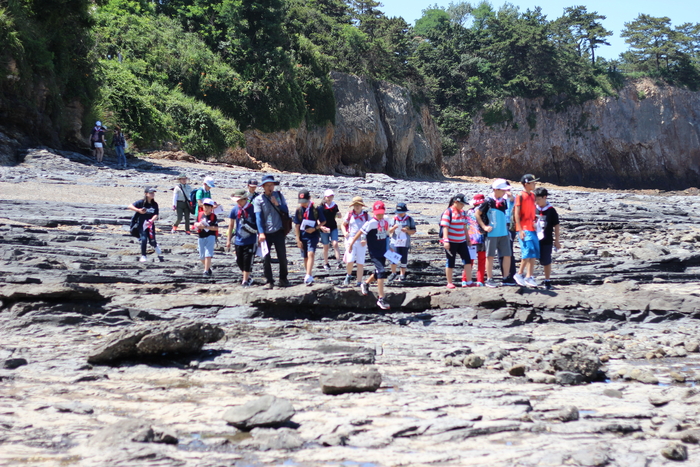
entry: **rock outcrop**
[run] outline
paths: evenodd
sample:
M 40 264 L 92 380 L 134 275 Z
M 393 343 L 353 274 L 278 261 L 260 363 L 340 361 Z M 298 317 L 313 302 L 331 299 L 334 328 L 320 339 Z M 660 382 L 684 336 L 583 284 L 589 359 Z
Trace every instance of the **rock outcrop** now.
M 439 131 L 431 117 L 427 105 L 416 104 L 408 89 L 386 82 L 374 82 L 368 79 L 343 73 L 331 72 L 336 103 L 336 122 L 319 127 L 308 127 L 304 124 L 299 128 L 284 132 L 268 133 L 252 130 L 246 132 L 246 143 L 248 154 L 257 161 L 269 163 L 282 170 L 298 170 L 319 173 L 331 173 L 336 172 L 348 175 L 359 175 L 368 172 L 378 172 L 398 176 L 436 177 L 441 175 L 442 155 Z
M 621 90 L 618 96 L 607 97 L 570 107 L 563 111 L 543 108 L 543 99 L 507 98 L 503 108 L 494 112 L 502 122 L 489 125 L 485 120 L 493 122 L 494 111 L 482 113 L 476 117 L 469 136 L 462 144 L 458 154 L 446 160 L 446 170 L 453 175 L 476 175 L 517 179 L 524 173 L 531 172 L 553 183 L 589 186 L 681 189 L 696 185 L 700 171 L 700 93 L 669 86 L 659 86 L 647 79 L 630 83 Z

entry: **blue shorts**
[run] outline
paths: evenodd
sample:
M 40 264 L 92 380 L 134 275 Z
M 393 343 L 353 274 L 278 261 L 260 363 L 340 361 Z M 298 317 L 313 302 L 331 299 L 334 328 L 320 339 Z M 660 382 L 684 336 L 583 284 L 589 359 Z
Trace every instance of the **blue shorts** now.
M 301 240 L 302 244 L 301 253 L 302 258 L 308 258 L 308 252 L 315 253 L 318 243 L 319 239 L 319 235 L 313 235 L 308 237 L 302 235 Z
M 201 238 L 198 239 L 198 249 L 200 257 L 202 260 L 208 257 L 214 257 L 214 250 L 216 242 L 216 236 L 211 235 L 207 237 Z
M 339 239 L 339 235 L 338 230 L 337 228 L 332 230 L 328 233 L 320 232 L 321 238 L 321 242 L 324 246 L 329 244 L 331 240 L 337 242 Z
M 525 231 L 525 236 L 524 240 L 520 238 L 520 234 L 518 232 L 518 239 L 521 251 L 521 259 L 539 258 L 540 254 L 539 240 L 535 231 Z

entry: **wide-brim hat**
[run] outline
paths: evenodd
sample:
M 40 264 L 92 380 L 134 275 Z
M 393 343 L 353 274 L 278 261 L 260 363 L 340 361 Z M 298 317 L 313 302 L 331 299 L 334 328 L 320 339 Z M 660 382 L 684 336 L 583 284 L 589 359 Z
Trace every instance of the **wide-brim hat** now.
M 184 179 L 188 179 L 189 178 L 186 174 L 182 173 L 181 173 L 177 175 L 176 180 Z
M 261 180 L 261 184 L 263 185 L 267 183 L 272 183 L 276 185 L 280 185 L 280 181 L 275 180 L 274 176 L 272 175 L 264 175 Z
M 237 202 L 242 199 L 248 200 L 248 192 L 245 190 L 236 190 L 230 197 L 234 202 Z
M 404 213 L 409 212 L 409 210 L 406 204 L 407 203 L 397 203 L 396 209 L 395 212 L 398 213 Z
M 358 197 L 353 197 L 352 202 L 351 200 L 350 206 L 352 206 L 359 205 L 364 207 L 366 206 L 363 201 L 362 197 L 356 196 Z

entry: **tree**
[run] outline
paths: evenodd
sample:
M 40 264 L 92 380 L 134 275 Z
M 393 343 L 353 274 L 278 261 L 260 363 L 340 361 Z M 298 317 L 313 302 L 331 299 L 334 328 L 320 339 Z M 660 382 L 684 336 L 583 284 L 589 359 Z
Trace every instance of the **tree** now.
M 654 17 L 644 14 L 640 14 L 635 21 L 626 23 L 621 35 L 632 49 L 627 56 L 630 59 L 642 64 L 648 63 L 650 60 L 654 60 L 656 72 L 660 71 L 660 62 L 665 59 L 668 68 L 669 56 L 675 47 L 672 39 L 673 31 L 670 25 L 670 18 L 666 17 Z
M 578 54 L 582 57 L 584 49 L 590 52 L 591 64 L 595 65 L 595 49 L 602 45 L 610 45 L 605 39 L 614 33 L 605 29 L 598 20 L 605 20 L 606 16 L 600 15 L 596 12 L 588 12 L 586 6 L 565 7 L 564 14 L 559 21 L 570 31 L 575 42 Z
M 414 31 L 418 36 L 427 36 L 431 30 L 438 28 L 441 22 L 450 20 L 450 15 L 443 8 L 429 8 L 423 10 L 421 18 L 418 19 L 415 24 Z

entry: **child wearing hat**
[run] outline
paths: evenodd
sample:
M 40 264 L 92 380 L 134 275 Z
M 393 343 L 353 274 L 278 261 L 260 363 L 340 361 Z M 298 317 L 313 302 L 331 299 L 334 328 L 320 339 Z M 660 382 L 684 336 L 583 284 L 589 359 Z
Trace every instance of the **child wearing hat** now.
M 301 252 L 306 273 L 304 282 L 307 286 L 311 286 L 314 282 L 313 273 L 313 266 L 315 257 L 315 253 L 320 237 L 320 232 L 328 230 L 323 226 L 326 222 L 322 209 L 316 208 L 311 200 L 311 195 L 309 190 L 304 189 L 298 192 L 298 198 L 299 206 L 296 211 L 293 219 L 295 226 L 297 244 Z
M 552 248 L 558 249 L 561 248 L 560 237 L 559 217 L 557 211 L 548 201 L 548 189 L 540 187 L 535 189 L 534 192 L 536 199 L 536 229 L 540 247 L 540 263 L 544 269 L 544 286 L 546 290 L 551 290 Z
M 171 233 L 177 232 L 180 223 L 184 216 L 185 224 L 185 231 L 188 235 L 190 232 L 190 217 L 189 200 L 192 189 L 188 183 L 187 185 L 188 177 L 182 173 L 177 176 L 178 183 L 173 190 L 173 198 L 172 207 L 173 211 L 176 211 L 177 217 L 172 227 Z
M 258 192 L 257 194 L 258 181 L 255 179 L 250 178 L 247 183 L 248 193 L 248 200 L 251 204 L 255 198 L 260 194 Z
M 216 204 L 211 198 L 201 199 L 202 209 L 197 217 L 197 221 L 193 224 L 198 233 L 198 249 L 200 257 L 204 270 L 203 274 L 206 278 L 212 276 L 211 264 L 214 254 L 214 250 L 218 233 L 218 223 L 217 216 L 212 212 Z
M 235 204 L 229 215 L 230 220 L 227 233 L 226 250 L 230 251 L 232 238 L 235 224 L 235 235 L 234 242 L 237 264 L 243 275 L 241 286 L 248 287 L 252 285 L 253 281 L 251 277 L 252 268 L 257 242 L 257 230 L 254 209 L 248 198 L 249 194 L 246 190 L 241 189 L 235 191 L 231 197 Z
M 521 253 L 521 259 L 519 271 L 514 277 L 515 281 L 522 286 L 537 287 L 537 283 L 533 275 L 535 263 L 540 255 L 539 240 L 537 236 L 535 224 L 536 216 L 536 198 L 534 192 L 538 180 L 533 174 L 525 174 L 521 179 L 524 190 L 518 194 L 515 200 L 514 211 L 514 216 Z
M 323 245 L 324 264 L 323 268 L 327 271 L 331 270 L 328 257 L 331 246 L 334 250 L 339 269 L 343 267 L 343 263 L 341 259 L 338 241 L 338 227 L 336 219 L 341 217 L 338 206 L 334 201 L 334 192 L 329 189 L 324 192 L 323 204 L 321 208 L 323 212 L 326 222 L 325 226 L 329 231 L 327 232 L 321 231 L 321 241 Z
M 487 278 L 484 284 L 488 287 L 499 287 L 493 278 L 493 267 L 496 254 L 502 258 L 503 270 L 508 272 L 512 255 L 508 233 L 506 213 L 508 209 L 509 200 L 504 196 L 509 188 L 507 181 L 503 179 L 496 179 L 492 184 L 493 191 L 478 208 L 475 212 L 479 225 L 486 233 L 485 245 L 486 255 L 486 270 Z
M 471 245 L 476 248 L 476 258 L 471 258 L 472 266 L 477 262 L 477 279 L 476 283 L 472 282 L 471 277 L 467 277 L 463 272 L 462 283 L 462 287 L 479 286 L 483 286 L 485 281 L 486 259 L 486 254 L 484 242 L 484 232 L 481 228 L 478 222 L 476 211 L 485 201 L 485 196 L 480 193 L 473 196 L 470 209 L 467 210 L 468 233 Z
M 362 209 L 365 205 L 361 197 L 358 196 L 353 198 L 350 204 L 350 211 L 345 215 L 343 223 L 341 224 L 346 243 L 346 253 L 344 259 L 346 266 L 346 276 L 343 283 L 344 286 L 349 286 L 352 279 L 352 273 L 353 265 L 357 264 L 357 286 L 360 286 L 362 282 L 366 251 L 366 239 L 362 238 L 359 244 L 355 244 L 352 251 L 347 250 L 350 241 L 361 229 L 369 219 L 368 212 Z
M 141 250 L 140 262 L 147 262 L 147 245 L 149 244 L 154 247 L 156 253 L 160 261 L 163 261 L 161 250 L 156 240 L 155 223 L 159 216 L 159 208 L 158 204 L 155 200 L 156 189 L 152 187 L 146 187 L 144 190 L 144 198 L 136 201 L 126 208 L 135 212 L 131 222 L 131 227 L 132 233 L 137 232 L 140 240 Z
M 211 177 L 206 177 L 203 182 L 202 187 L 198 188 L 195 197 L 196 201 L 195 212 L 195 219 L 197 219 L 202 209 L 203 201 L 205 199 L 211 199 L 211 189 L 216 187 L 215 180 Z M 218 206 L 218 204 L 214 202 L 214 207 Z
M 469 238 L 467 228 L 467 218 L 464 208 L 467 204 L 467 202 L 464 194 L 459 193 L 451 199 L 447 209 L 443 213 L 440 220 L 441 234 L 441 241 L 445 250 L 447 262 L 445 269 L 448 289 L 455 289 L 456 287 L 453 282 L 453 276 L 457 255 L 460 256 L 464 264 L 463 269 L 465 276 L 471 278 L 472 272 L 471 259 L 469 251 Z
M 398 203 L 396 208 L 395 215 L 391 220 L 389 232 L 391 236 L 391 246 L 393 250 L 401 255 L 400 273 L 397 280 L 401 282 L 405 280 L 406 276 L 408 260 L 408 254 L 410 247 L 410 239 L 412 235 L 416 233 L 416 225 L 414 220 L 408 213 L 409 211 L 406 203 Z M 388 278 L 388 283 L 397 278 L 396 270 L 398 265 L 391 263 L 391 273 Z
M 361 291 L 362 295 L 367 295 L 369 287 L 373 281 L 377 280 L 378 290 L 378 295 L 377 306 L 385 311 L 391 307 L 384 301 L 384 282 L 387 276 L 385 267 L 386 261 L 385 254 L 387 251 L 387 240 L 389 228 L 388 222 L 384 217 L 386 210 L 383 201 L 376 201 L 373 206 L 373 217 L 363 225 L 363 227 L 357 232 L 348 245 L 348 251 L 352 252 L 354 243 L 363 235 L 365 236 L 371 261 L 375 267 L 375 271 L 366 281 L 361 283 Z

